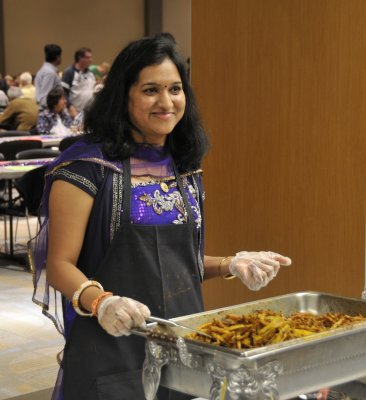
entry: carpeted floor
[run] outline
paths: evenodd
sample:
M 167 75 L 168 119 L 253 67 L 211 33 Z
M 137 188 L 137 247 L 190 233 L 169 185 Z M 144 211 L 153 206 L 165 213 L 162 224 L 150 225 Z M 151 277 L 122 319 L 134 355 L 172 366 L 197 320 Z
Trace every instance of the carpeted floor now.
M 57 332 L 51 321 L 42 314 L 40 307 L 34 304 L 31 299 L 32 293 L 32 276 L 22 263 L 18 263 L 17 260 L 8 260 L 0 255 L 0 400 L 15 398 L 21 400 L 29 399 L 40 400 L 50 399 L 50 389 L 54 383 L 58 369 L 56 356 L 63 346 L 62 336 Z M 24 253 L 24 245 L 28 239 L 27 231 L 24 227 L 25 220 L 20 222 L 16 248 L 18 254 Z M 0 247 L 4 249 L 3 236 L 0 234 Z M 34 397 L 23 397 L 30 394 Z

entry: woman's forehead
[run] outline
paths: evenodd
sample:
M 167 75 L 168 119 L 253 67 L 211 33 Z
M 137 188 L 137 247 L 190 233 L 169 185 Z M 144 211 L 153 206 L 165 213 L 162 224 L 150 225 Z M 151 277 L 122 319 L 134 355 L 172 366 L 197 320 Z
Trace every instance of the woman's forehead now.
M 158 64 L 154 64 L 149 66 L 147 66 L 140 71 L 137 82 L 140 84 L 145 84 L 149 82 L 162 83 L 166 81 L 172 82 L 180 82 L 181 80 L 180 74 L 175 64 L 169 59 L 165 59 L 162 63 Z

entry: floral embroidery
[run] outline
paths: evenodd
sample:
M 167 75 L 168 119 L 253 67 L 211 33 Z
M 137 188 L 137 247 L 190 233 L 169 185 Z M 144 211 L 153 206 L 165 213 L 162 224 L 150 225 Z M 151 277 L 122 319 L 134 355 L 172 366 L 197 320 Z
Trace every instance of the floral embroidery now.
M 177 218 L 171 222 L 175 224 L 182 224 L 187 222 L 188 217 L 181 194 L 177 190 L 170 193 L 163 194 L 157 188 L 152 195 L 145 192 L 138 198 L 143 202 L 149 207 L 152 207 L 156 214 L 160 215 L 164 212 L 172 212 L 175 208 L 178 212 Z M 201 224 L 201 216 L 200 211 L 198 206 L 192 206 L 192 210 L 193 210 L 197 217 L 195 220 L 196 223 L 199 227 Z M 190 193 L 196 197 L 196 193 L 194 193 L 194 188 L 189 185 Z
M 183 201 L 180 193 L 176 191 L 165 195 L 161 194 L 159 190 L 155 190 L 153 196 L 149 194 L 143 193 L 145 194 L 140 196 L 140 200 L 144 201 L 147 206 L 152 206 L 156 214 L 161 215 L 163 211 L 171 211 L 175 208 L 180 212 L 184 214 L 185 213 Z

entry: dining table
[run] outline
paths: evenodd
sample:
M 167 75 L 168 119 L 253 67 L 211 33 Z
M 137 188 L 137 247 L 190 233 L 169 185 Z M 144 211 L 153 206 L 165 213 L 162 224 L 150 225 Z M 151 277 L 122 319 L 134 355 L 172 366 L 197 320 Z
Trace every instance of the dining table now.
M 18 160 L 4 161 L 0 161 L 0 179 L 5 180 L 7 189 L 7 196 L 3 200 L 4 207 L 3 207 L 5 240 L 5 251 L 0 254 L 8 258 L 12 259 L 16 258 L 14 252 L 14 241 L 13 234 L 14 230 L 13 223 L 13 216 L 10 212 L 8 215 L 5 210 L 12 208 L 14 200 L 13 193 L 13 180 L 21 178 L 25 174 L 33 169 L 49 164 L 55 158 L 43 158 L 41 159 Z M 9 252 L 6 245 L 6 239 L 7 225 L 6 216 L 9 216 Z
M 62 139 L 63 139 L 67 136 L 61 135 L 27 135 L 25 136 L 11 136 L 1 137 L 0 139 L 0 143 L 8 142 L 18 140 L 39 140 L 42 142 L 42 146 L 45 147 L 49 147 L 58 146 Z

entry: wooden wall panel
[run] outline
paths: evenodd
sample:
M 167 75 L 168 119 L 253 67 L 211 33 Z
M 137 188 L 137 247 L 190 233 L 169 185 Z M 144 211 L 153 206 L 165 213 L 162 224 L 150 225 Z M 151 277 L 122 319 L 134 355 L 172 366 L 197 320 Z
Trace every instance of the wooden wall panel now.
M 212 148 L 205 162 L 206 214 L 206 253 L 212 255 L 228 255 L 240 250 L 274 250 L 293 257 L 293 267 L 282 269 L 271 286 L 259 292 L 250 292 L 237 281 L 213 280 L 204 284 L 206 305 L 208 309 L 274 295 L 303 290 L 317 290 L 359 297 L 364 286 L 366 153 L 366 8 L 364 0 L 198 0 L 192 0 L 192 79 L 199 105 L 212 142 Z

